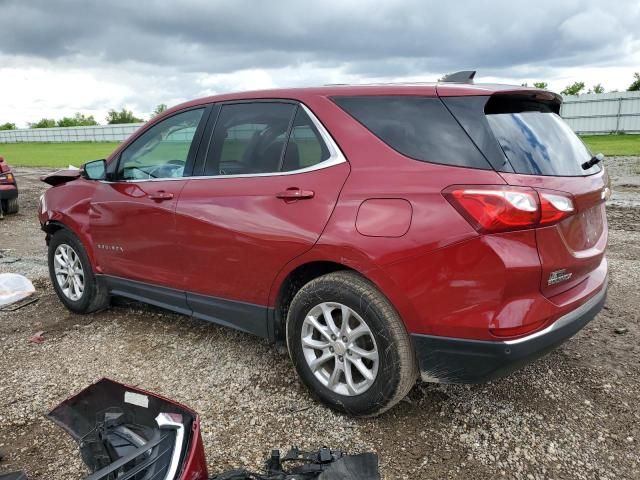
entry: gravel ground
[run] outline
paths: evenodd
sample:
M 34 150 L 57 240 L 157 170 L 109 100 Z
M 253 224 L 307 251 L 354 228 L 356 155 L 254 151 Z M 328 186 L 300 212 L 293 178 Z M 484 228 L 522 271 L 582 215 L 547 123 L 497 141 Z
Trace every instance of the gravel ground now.
M 378 419 L 356 420 L 333 412 L 314 401 L 298 381 L 287 356 L 261 339 L 138 304 L 121 301 L 109 310 L 88 317 L 68 313 L 57 300 L 47 278 L 44 241 L 36 220 L 37 198 L 46 186 L 37 180 L 42 170 L 16 169 L 21 188 L 21 214 L 0 222 L 0 272 L 22 273 L 34 280 L 40 301 L 13 313 L 0 313 L 0 449 L 5 453 L 0 472 L 24 467 L 32 479 L 79 479 L 86 475 L 75 444 L 43 416 L 54 405 L 103 376 L 164 394 L 192 407 L 202 415 L 203 435 L 210 472 L 242 466 L 258 469 L 270 448 L 296 445 L 308 449 L 326 445 L 351 451 L 374 451 L 379 454 L 385 479 L 507 479 L 640 479 L 640 412 L 637 405 L 640 397 L 640 158 L 626 157 L 607 160 L 615 191 L 609 206 L 611 289 L 606 307 L 589 326 L 555 352 L 503 380 L 477 386 L 417 385 L 405 401 Z M 44 329 L 45 342 L 39 346 L 28 342 L 29 336 Z

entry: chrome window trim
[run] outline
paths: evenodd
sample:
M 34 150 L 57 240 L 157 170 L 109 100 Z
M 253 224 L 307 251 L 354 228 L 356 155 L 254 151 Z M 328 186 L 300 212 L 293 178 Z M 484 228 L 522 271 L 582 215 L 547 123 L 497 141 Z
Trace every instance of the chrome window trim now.
M 107 183 L 134 183 L 185 180 L 212 179 L 243 178 L 282 176 L 305 173 L 332 167 L 339 164 L 347 162 L 346 158 L 338 146 L 325 127 L 310 109 L 301 102 L 296 102 L 309 117 L 313 123 L 330 153 L 330 155 L 328 159 L 311 166 L 291 171 L 245 174 L 223 175 L 197 176 L 190 176 L 150 179 L 120 180 L 115 182 L 103 180 L 100 182 Z

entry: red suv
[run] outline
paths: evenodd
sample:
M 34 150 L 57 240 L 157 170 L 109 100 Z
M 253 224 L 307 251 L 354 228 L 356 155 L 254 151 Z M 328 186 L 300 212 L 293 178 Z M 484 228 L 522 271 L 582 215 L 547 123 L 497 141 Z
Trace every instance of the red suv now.
M 588 323 L 603 306 L 607 282 L 605 201 L 609 182 L 602 166 L 558 115 L 561 97 L 548 91 L 504 85 L 477 85 L 464 81 L 411 85 L 332 86 L 228 94 L 192 101 L 172 108 L 140 129 L 107 159 L 87 163 L 80 172 L 58 172 L 44 180 L 53 185 L 41 200 L 40 221 L 47 235 L 51 280 L 62 302 L 73 312 L 84 313 L 107 307 L 111 295 L 123 296 L 285 343 L 303 382 L 328 405 L 355 415 L 375 415 L 391 407 L 408 392 L 418 377 L 431 382 L 479 382 L 500 376 L 558 346 Z

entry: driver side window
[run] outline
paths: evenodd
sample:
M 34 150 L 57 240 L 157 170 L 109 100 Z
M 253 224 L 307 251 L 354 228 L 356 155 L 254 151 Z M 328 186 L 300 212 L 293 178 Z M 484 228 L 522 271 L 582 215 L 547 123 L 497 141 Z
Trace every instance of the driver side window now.
M 150 128 L 139 137 L 122 152 L 118 167 L 118 180 L 141 180 L 182 177 L 196 130 L 204 112 L 204 108 L 200 108 L 173 115 Z

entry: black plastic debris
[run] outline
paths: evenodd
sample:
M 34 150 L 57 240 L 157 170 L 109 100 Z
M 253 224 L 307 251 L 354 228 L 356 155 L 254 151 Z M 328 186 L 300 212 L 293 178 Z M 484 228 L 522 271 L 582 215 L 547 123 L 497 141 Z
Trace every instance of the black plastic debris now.
M 380 480 L 377 455 L 372 453 L 349 455 L 339 450 L 332 450 L 326 447 L 313 452 L 305 452 L 294 447 L 282 458 L 279 450 L 273 450 L 270 457 L 265 464 L 265 473 L 257 473 L 246 470 L 230 470 L 211 477 L 210 480 Z

